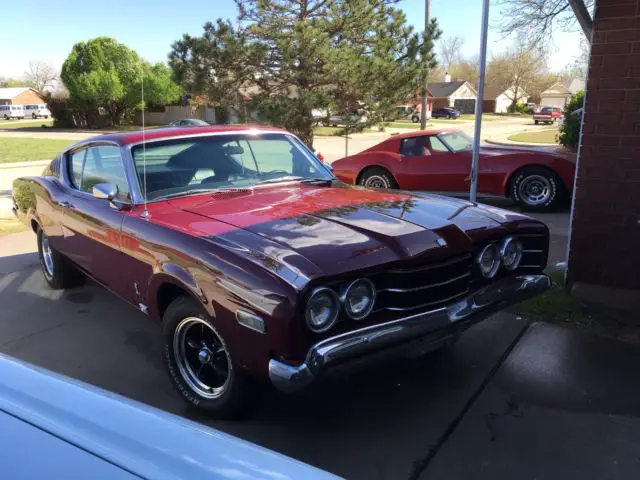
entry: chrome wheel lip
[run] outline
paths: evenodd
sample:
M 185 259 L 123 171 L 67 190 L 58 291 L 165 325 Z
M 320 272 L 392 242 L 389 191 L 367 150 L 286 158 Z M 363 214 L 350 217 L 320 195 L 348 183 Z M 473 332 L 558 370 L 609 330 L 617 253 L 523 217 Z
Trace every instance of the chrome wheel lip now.
M 231 378 L 232 368 L 231 360 L 225 343 L 215 329 L 207 322 L 203 319 L 198 317 L 187 317 L 180 321 L 174 330 L 173 347 L 175 359 L 178 369 L 183 379 L 195 394 L 203 398 L 210 399 L 215 399 L 221 397 L 227 389 Z M 202 348 L 198 353 L 198 358 L 202 365 L 211 361 L 211 354 L 224 352 L 226 360 L 227 376 L 222 385 L 209 385 L 198 378 L 198 374 L 194 370 L 186 355 L 187 348 L 193 348 L 188 346 L 187 334 L 191 328 L 198 328 L 207 329 L 219 343 L 218 350 L 211 348 Z
M 550 179 L 542 175 L 535 174 L 526 176 L 520 183 L 518 187 L 518 193 L 520 198 L 529 205 L 542 205 L 548 202 L 551 197 L 552 187 Z
M 373 175 L 368 177 L 364 183 L 364 186 L 370 188 L 382 188 L 387 189 L 390 187 L 386 179 L 379 175 Z
M 49 242 L 48 238 L 43 234 L 41 240 L 42 261 L 43 269 L 45 270 L 45 274 L 49 277 L 53 277 L 54 273 L 54 264 L 52 252 Z

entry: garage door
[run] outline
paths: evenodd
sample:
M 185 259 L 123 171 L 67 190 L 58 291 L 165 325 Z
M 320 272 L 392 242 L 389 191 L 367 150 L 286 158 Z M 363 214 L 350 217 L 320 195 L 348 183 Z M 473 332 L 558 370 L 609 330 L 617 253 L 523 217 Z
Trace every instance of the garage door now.
M 475 99 L 456 99 L 454 102 L 454 107 L 459 111 L 464 114 L 473 114 L 475 109 Z

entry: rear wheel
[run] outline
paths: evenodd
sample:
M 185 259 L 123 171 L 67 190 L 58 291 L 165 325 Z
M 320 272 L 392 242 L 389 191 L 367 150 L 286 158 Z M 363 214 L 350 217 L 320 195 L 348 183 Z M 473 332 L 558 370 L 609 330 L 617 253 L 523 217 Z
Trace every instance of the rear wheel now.
M 198 302 L 189 297 L 184 296 L 176 299 L 168 307 L 163 317 L 163 358 L 171 380 L 181 397 L 189 404 L 221 418 L 230 418 L 238 416 L 243 410 L 251 396 L 252 382 L 235 361 L 224 340 L 215 327 L 214 322 Z
M 516 173 L 509 182 L 509 190 L 510 196 L 525 211 L 539 212 L 556 210 L 564 203 L 565 197 L 564 190 L 561 181 L 557 175 L 549 169 L 540 167 L 526 167 Z
M 414 123 L 418 123 L 420 121 L 420 117 L 416 115 L 413 115 L 411 118 L 412 122 Z
M 539 121 L 537 120 L 534 121 L 535 125 L 539 125 Z
M 35 119 L 37 119 L 38 118 L 36 114 L 34 114 L 36 113 L 32 114 L 32 118 Z
M 360 178 L 358 184 L 369 188 L 392 189 L 397 189 L 398 185 L 394 178 L 386 169 L 378 167 L 370 167 L 364 171 Z
M 50 244 L 49 239 L 41 229 L 39 229 L 37 235 L 38 252 L 43 276 L 51 288 L 56 289 L 66 289 L 77 285 L 81 283 L 83 279 L 82 274 L 64 257 L 53 248 Z

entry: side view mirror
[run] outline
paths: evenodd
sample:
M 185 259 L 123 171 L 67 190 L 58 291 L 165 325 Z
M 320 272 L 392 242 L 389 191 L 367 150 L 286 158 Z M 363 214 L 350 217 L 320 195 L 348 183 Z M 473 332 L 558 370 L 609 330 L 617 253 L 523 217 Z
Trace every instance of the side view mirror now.
M 113 200 L 116 196 L 118 192 L 117 184 L 109 183 L 100 183 L 93 186 L 92 189 L 93 197 L 101 199 L 105 199 L 109 201 Z
M 323 161 L 323 166 L 332 173 L 333 173 L 334 170 L 331 164 L 325 163 Z

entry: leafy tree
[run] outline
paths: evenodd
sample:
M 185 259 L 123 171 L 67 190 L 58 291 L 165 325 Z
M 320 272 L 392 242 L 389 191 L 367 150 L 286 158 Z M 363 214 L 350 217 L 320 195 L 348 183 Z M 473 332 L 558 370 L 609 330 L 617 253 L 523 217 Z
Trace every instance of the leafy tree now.
M 358 108 L 369 111 L 369 124 L 377 121 L 392 109 L 394 104 L 401 103 L 417 91 L 426 66 L 434 66 L 433 41 L 439 34 L 435 20 L 425 36 L 416 33 L 407 25 L 404 14 L 394 7 L 395 0 L 236 0 L 240 12 L 238 29 L 221 20 L 204 25 L 204 36 L 196 38 L 185 36 L 173 45 L 170 62 L 175 77 L 189 93 L 204 93 L 216 104 L 237 104 L 238 92 L 250 93 L 252 109 L 258 112 L 261 119 L 286 128 L 298 134 L 305 143 L 311 145 L 313 138 L 312 110 L 316 109 L 348 113 Z
M 516 105 L 524 92 L 531 95 L 538 78 L 547 71 L 547 55 L 545 50 L 528 43 L 523 37 L 519 37 L 514 46 L 495 56 L 488 62 L 486 82 L 496 90 L 501 92 L 512 86 L 509 98 L 511 102 L 510 111 L 516 111 Z
M 565 105 L 564 112 L 564 118 L 559 139 L 560 144 L 570 147 L 577 147 L 580 139 L 580 128 L 582 119 L 582 115 L 576 111 L 583 107 L 584 103 L 584 91 L 580 91 L 573 95 L 570 101 Z
M 69 93 L 69 100 L 81 113 L 86 126 L 100 126 L 99 111 L 104 111 L 109 124 L 118 125 L 125 117 L 130 117 L 135 109 L 141 107 L 141 81 L 144 73 L 146 83 L 150 84 L 149 94 L 145 93 L 145 100 L 149 103 L 162 103 L 169 99 L 177 99 L 179 91 L 171 82 L 167 82 L 168 70 L 158 66 L 151 66 L 142 61 L 136 52 L 108 37 L 101 37 L 75 44 L 70 54 L 63 64 L 61 77 Z M 162 77 L 155 79 L 156 73 Z
M 42 61 L 31 61 L 29 64 L 29 68 L 24 74 L 24 80 L 27 85 L 40 93 L 41 93 L 48 89 L 52 89 L 55 87 L 58 77 L 58 73 L 54 67 Z
M 169 64 L 173 72 L 174 79 L 190 94 L 202 97 L 209 103 L 218 107 L 229 108 L 236 107 L 243 103 L 244 96 L 242 91 L 255 83 L 256 70 L 266 49 L 259 44 L 249 42 L 247 31 L 235 29 L 231 22 L 218 19 L 216 23 L 208 22 L 203 26 L 204 32 L 202 36 L 196 37 L 185 34 L 182 39 L 173 43 L 169 58 Z M 244 109 L 239 109 L 241 114 L 244 114 Z

